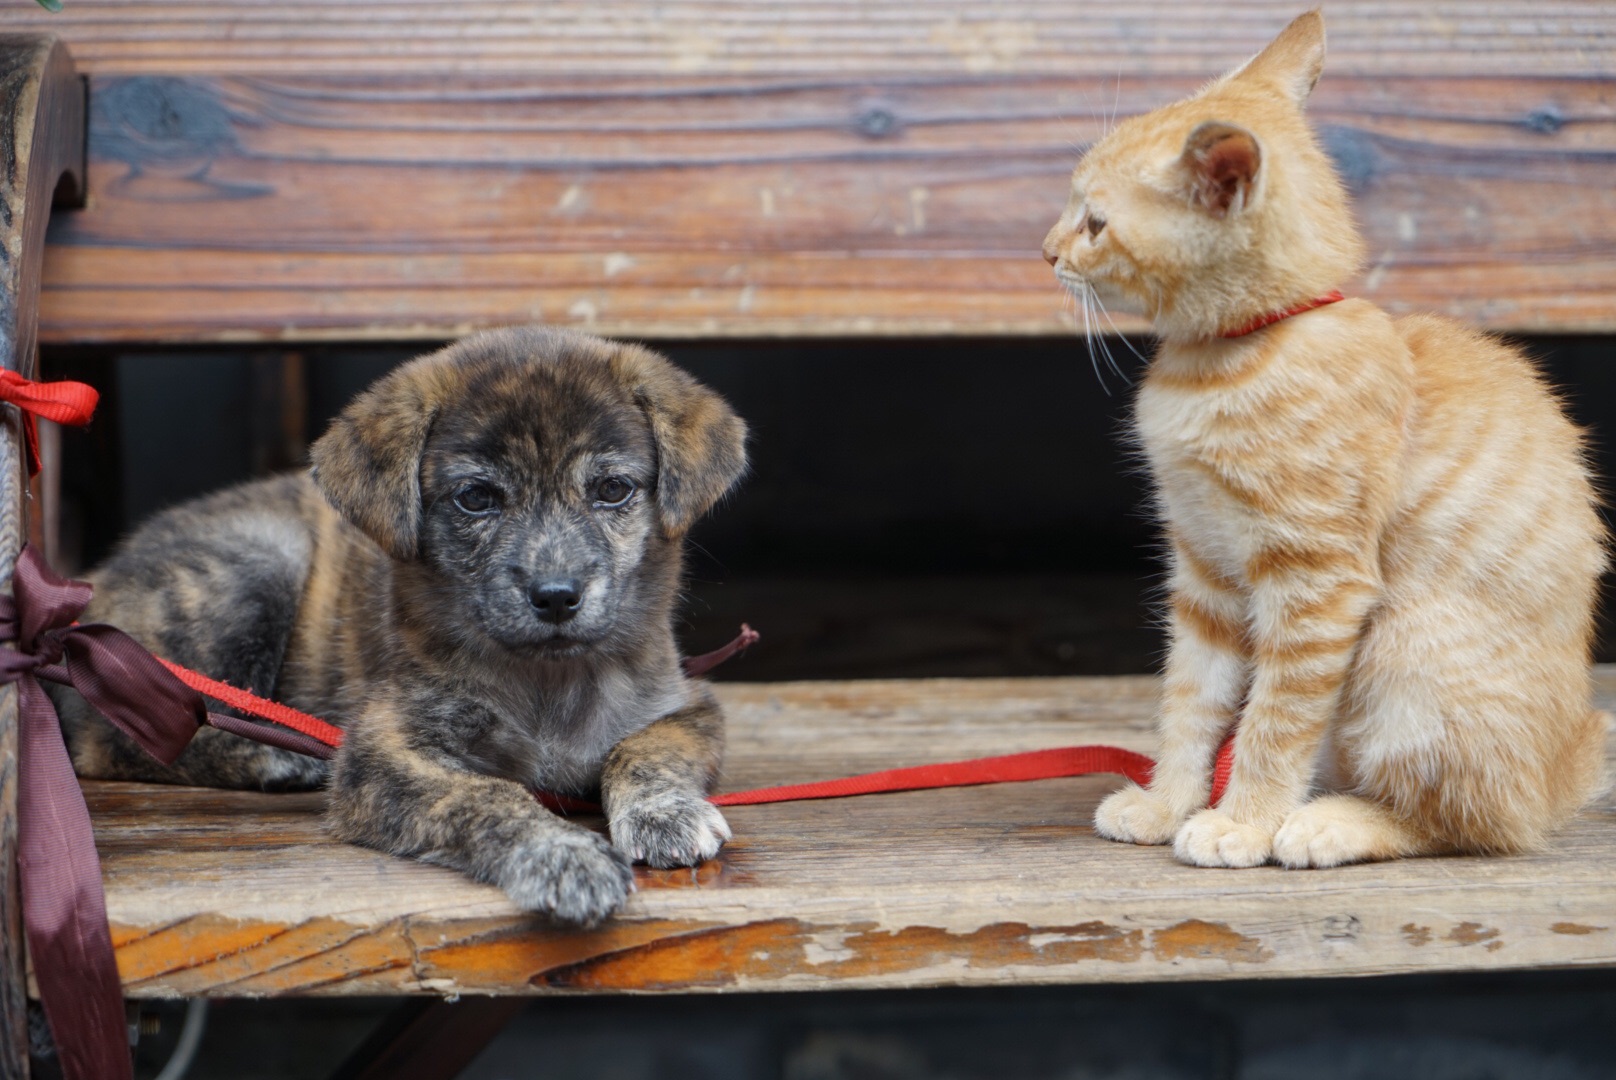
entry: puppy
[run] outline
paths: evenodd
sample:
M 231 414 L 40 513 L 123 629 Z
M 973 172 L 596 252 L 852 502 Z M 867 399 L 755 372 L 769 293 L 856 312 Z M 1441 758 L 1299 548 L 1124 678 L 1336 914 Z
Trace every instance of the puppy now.
M 396 369 L 355 400 L 312 447 L 313 472 L 247 484 L 162 513 L 135 533 L 91 576 L 96 595 L 84 618 L 118 625 L 158 655 L 320 716 L 346 729 L 346 744 L 328 764 L 204 728 L 172 768 L 151 760 L 68 689 L 57 694 L 72 757 L 80 776 L 261 789 L 329 788 L 328 825 L 343 840 L 455 868 L 501 888 L 522 908 L 585 925 L 609 915 L 632 889 L 631 859 L 669 868 L 712 858 L 731 831 L 704 796 L 716 779 L 723 748 L 722 715 L 706 687 L 683 676 L 671 628 L 686 530 L 734 484 L 745 466 L 744 425 L 720 397 L 648 350 L 548 328 L 519 328 L 482 333 Z M 543 809 L 528 789 L 601 797 L 612 842 Z

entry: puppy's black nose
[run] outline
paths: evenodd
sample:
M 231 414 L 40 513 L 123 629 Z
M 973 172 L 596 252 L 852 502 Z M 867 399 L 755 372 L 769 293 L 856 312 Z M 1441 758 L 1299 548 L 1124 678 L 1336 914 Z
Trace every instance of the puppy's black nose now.
M 542 621 L 557 624 L 570 620 L 577 612 L 581 604 L 581 587 L 577 579 L 551 580 L 535 583 L 529 591 L 530 601 Z

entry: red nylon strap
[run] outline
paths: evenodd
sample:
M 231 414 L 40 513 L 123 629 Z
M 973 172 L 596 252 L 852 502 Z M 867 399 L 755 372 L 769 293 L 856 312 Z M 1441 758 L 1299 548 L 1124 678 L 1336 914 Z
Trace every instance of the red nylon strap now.
M 159 657 L 158 662 L 188 687 L 240 710 L 289 728 L 334 749 L 342 746 L 344 734 L 341 729 L 309 714 L 219 681 Z M 243 733 L 231 725 L 230 730 Z M 213 726 L 227 727 L 215 722 Z
M 1289 309 L 1260 316 L 1237 329 L 1220 334 L 1221 338 L 1232 339 L 1248 335 L 1280 321 L 1308 311 L 1344 300 L 1345 296 L 1337 289 L 1328 293 L 1297 305 Z
M 1108 745 L 1082 745 L 880 771 L 832 780 L 745 790 L 712 796 L 709 801 L 718 806 L 738 806 L 838 798 L 873 794 L 1064 778 L 1105 773 L 1123 775 L 1142 786 L 1148 784 L 1155 764 L 1147 755 Z M 1230 733 L 1218 750 L 1213 769 L 1209 806 L 1217 806 L 1225 793 L 1232 764 L 1234 733 Z M 598 803 L 546 792 L 535 792 L 535 797 L 549 809 L 564 812 L 600 812 Z
M 38 475 L 40 464 L 36 415 L 63 424 L 83 426 L 89 423 L 99 397 L 98 392 L 86 384 L 69 381 L 42 383 L 30 380 L 8 369 L 0 369 L 0 400 L 16 405 L 22 411 L 24 428 L 29 453 L 30 475 Z
M 1143 786 L 1149 783 L 1154 762 L 1143 754 L 1113 746 L 1085 745 L 894 769 L 829 780 L 725 793 L 710 798 L 718 806 L 753 805 L 1069 777 L 1105 773 L 1123 775 Z M 242 736 L 314 756 L 330 758 L 328 751 L 342 746 L 344 731 L 319 718 L 203 675 L 162 658 L 156 660 L 190 688 L 245 712 L 279 724 L 314 741 L 314 745 L 268 728 L 230 717 L 209 714 L 208 723 Z M 758 632 L 743 623 L 741 635 L 722 648 L 685 661 L 686 674 L 700 675 L 759 640 Z M 1217 806 L 1227 785 L 1232 762 L 1233 731 L 1221 746 L 1215 759 L 1209 805 Z M 566 812 L 598 812 L 598 804 L 559 794 L 538 791 L 535 796 L 550 808 Z
M 155 659 L 188 687 L 244 712 L 286 727 L 334 750 L 343 744 L 344 731 L 312 715 L 233 686 L 162 658 Z M 750 647 L 760 639 L 760 633 L 743 623 L 740 635 L 720 649 L 684 660 L 684 673 L 692 677 L 701 675 Z M 248 722 L 210 715 L 210 724 L 261 741 L 270 741 L 276 733 L 260 726 L 242 726 Z M 327 758 L 331 754 L 309 749 L 296 742 L 276 742 L 288 749 Z
M 712 797 L 714 805 L 731 806 L 845 797 L 858 795 L 1026 781 L 1102 773 L 1122 774 L 1141 784 L 1148 784 L 1154 762 L 1143 754 L 1112 746 L 1078 746 L 880 771 L 846 778 L 728 793 Z
M 894 769 L 830 780 L 725 793 L 710 799 L 717 806 L 753 805 L 1069 777 L 1105 773 L 1123 775 L 1141 785 L 1148 785 L 1154 763 L 1144 754 L 1112 746 L 1086 745 Z M 234 708 L 273 721 L 332 748 L 341 747 L 344 731 L 315 717 L 159 658 L 158 662 L 194 690 L 229 704 Z M 755 643 L 760 635 L 743 623 L 741 635 L 720 649 L 685 661 L 686 674 L 699 675 Z M 211 724 L 241 735 L 304 753 L 312 752 L 295 742 L 274 741 L 275 731 L 231 718 L 209 715 Z M 1228 783 L 1234 735 L 1232 731 L 1220 748 L 1214 765 L 1210 805 L 1217 806 Z M 567 812 L 596 812 L 598 804 L 563 795 L 536 791 L 536 797 L 551 809 Z

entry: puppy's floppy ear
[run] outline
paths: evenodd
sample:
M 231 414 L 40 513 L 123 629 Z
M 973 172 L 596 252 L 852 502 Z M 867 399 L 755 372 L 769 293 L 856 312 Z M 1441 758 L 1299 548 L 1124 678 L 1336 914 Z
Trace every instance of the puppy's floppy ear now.
M 746 426 L 721 397 L 655 353 L 640 347 L 618 346 L 610 362 L 614 376 L 625 386 L 648 418 L 658 457 L 656 502 L 664 531 L 669 537 L 682 534 L 726 492 L 742 474 L 746 465 Z
M 416 557 L 421 514 L 420 467 L 432 421 L 455 384 L 453 369 L 439 353 L 413 361 L 389 373 L 352 401 L 311 448 L 314 481 L 333 506 L 348 520 L 394 557 L 405 561 Z

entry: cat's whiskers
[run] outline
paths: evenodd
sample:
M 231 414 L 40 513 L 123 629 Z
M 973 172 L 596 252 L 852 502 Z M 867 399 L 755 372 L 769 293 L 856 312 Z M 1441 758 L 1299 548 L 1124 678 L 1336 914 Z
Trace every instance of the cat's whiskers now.
M 1085 282 L 1079 282 L 1080 300 L 1083 308 L 1085 341 L 1091 360 L 1091 366 L 1104 392 L 1110 397 L 1111 392 L 1101 370 L 1096 349 L 1098 319 L 1092 315 L 1093 289 Z M 1108 365 L 1114 367 L 1114 361 L 1106 354 Z M 1099 340 L 1100 352 L 1105 352 L 1103 340 Z
M 1099 313 L 1103 313 L 1104 308 L 1096 292 L 1085 282 L 1084 295 L 1085 304 L 1092 310 L 1096 307 L 1100 310 L 1091 317 L 1095 331 L 1094 338 L 1100 354 L 1105 359 L 1107 367 L 1120 377 L 1126 385 L 1131 382 L 1119 367 L 1099 326 Z
M 1131 342 L 1117 327 L 1102 300 L 1096 295 L 1095 299 L 1100 312 L 1125 346 L 1140 362 L 1148 365 L 1148 359 L 1144 356 L 1133 346 Z M 1124 380 L 1131 383 L 1124 374 Z M 1119 371 L 1119 375 L 1123 374 Z

